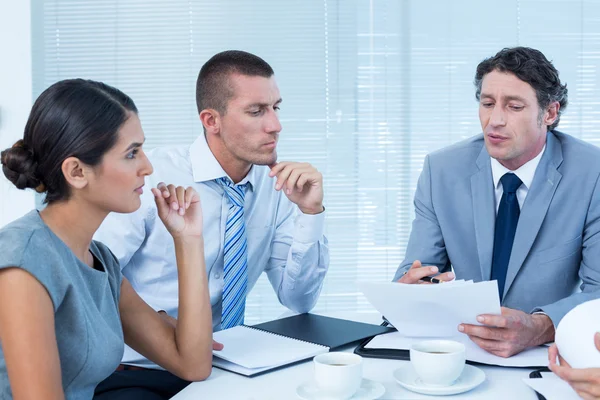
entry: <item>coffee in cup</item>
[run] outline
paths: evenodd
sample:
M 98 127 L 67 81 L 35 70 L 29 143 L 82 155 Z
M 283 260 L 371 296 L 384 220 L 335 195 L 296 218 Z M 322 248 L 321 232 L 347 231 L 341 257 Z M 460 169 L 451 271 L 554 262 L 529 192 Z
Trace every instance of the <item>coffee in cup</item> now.
M 428 340 L 414 344 L 410 349 L 410 360 L 417 374 L 421 379 L 424 384 L 432 386 L 447 386 L 452 385 L 461 374 L 464 368 L 466 359 L 465 352 L 465 345 L 459 342 L 448 340 Z
M 314 357 L 315 376 L 315 380 L 321 394 L 325 396 L 332 397 L 338 399 L 348 399 L 354 395 L 360 387 L 362 380 L 362 357 L 355 354 L 342 352 L 329 352 Z

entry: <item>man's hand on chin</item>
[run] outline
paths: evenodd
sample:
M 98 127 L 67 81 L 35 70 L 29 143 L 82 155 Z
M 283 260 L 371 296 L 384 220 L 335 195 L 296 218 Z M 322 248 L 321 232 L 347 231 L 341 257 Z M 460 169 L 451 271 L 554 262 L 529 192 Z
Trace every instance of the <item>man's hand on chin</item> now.
M 290 201 L 296 204 L 304 214 L 318 214 L 324 211 L 323 202 L 323 178 L 321 173 L 314 167 L 308 163 L 288 162 L 284 161 L 268 166 L 272 169 L 269 174 L 270 177 L 276 177 L 275 189 L 283 191 Z
M 528 348 L 553 341 L 555 330 L 551 320 L 546 314 L 528 314 L 518 310 L 502 307 L 502 315 L 491 315 L 487 314 L 478 316 L 477 320 L 484 326 L 465 324 L 459 325 L 459 331 L 468 335 L 473 342 L 483 349 L 495 355 L 506 358 L 519 353 Z

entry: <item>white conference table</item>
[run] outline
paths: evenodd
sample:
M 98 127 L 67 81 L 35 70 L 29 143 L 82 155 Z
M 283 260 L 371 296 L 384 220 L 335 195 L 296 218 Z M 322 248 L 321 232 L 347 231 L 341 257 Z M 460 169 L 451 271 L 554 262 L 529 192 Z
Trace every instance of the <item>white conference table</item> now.
M 216 368 L 214 368 L 210 377 L 205 381 L 192 383 L 171 400 L 200 400 L 207 399 L 248 400 L 290 400 L 299 399 L 296 393 L 296 388 L 313 377 L 313 364 L 311 359 L 307 361 L 251 378 L 246 377 Z M 486 399 L 503 400 L 507 399 L 530 400 L 537 400 L 536 393 L 521 380 L 527 377 L 532 369 L 478 366 L 486 373 L 486 381 L 476 388 L 468 392 L 451 396 L 441 396 L 450 399 Z M 363 358 L 363 377 L 380 382 L 385 386 L 386 392 L 379 400 L 406 399 L 430 399 L 437 397 L 414 393 L 403 388 L 394 379 L 392 375 L 393 371 L 409 361 L 389 360 L 369 358 Z M 382 321 L 378 313 L 325 313 L 325 315 L 352 320 L 377 324 Z M 352 352 L 356 346 L 351 346 L 340 350 Z

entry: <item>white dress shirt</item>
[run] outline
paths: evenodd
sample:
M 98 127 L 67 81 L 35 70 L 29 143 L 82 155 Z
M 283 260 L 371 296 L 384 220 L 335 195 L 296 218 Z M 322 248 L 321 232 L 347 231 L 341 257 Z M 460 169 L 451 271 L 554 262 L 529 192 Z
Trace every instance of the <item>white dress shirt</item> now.
M 517 190 L 516 194 L 520 209 L 522 209 L 526 197 L 534 178 L 535 173 L 546 147 L 545 144 L 542 150 L 534 159 L 529 161 L 513 172 L 501 164 L 498 160 L 491 158 L 491 166 L 495 191 L 496 209 L 496 213 L 497 215 L 503 192 L 503 187 L 500 179 L 507 173 L 514 173 L 522 181 L 522 185 Z
M 106 244 L 120 261 L 122 270 L 138 294 L 155 310 L 165 310 L 170 316 L 178 317 L 178 281 L 173 239 L 159 218 L 150 188 L 161 182 L 187 187 L 192 186 L 200 195 L 202 207 L 206 265 L 212 310 L 214 331 L 220 329 L 224 258 L 223 252 L 225 228 L 229 206 L 223 187 L 213 180 L 227 175 L 210 150 L 204 136 L 200 136 L 190 147 L 155 148 L 147 153 L 155 172 L 147 178 L 140 209 L 130 214 L 111 213 L 104 221 L 94 238 Z M 244 214 L 248 253 L 248 292 L 252 289 L 262 272 L 266 272 L 281 304 L 296 312 L 308 312 L 316 304 L 329 263 L 329 253 L 324 233 L 324 212 L 317 215 L 304 215 L 282 192 L 274 190 L 275 178 L 268 177 L 269 167 L 255 165 L 239 184 L 250 183 L 245 195 Z M 123 363 L 152 368 L 156 366 L 126 346 Z

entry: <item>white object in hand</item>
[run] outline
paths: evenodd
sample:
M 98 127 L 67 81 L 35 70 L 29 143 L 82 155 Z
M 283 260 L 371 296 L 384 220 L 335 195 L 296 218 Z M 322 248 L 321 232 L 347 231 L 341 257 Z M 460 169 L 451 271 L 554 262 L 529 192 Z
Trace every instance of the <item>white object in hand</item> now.
M 410 360 L 417 374 L 425 384 L 433 386 L 448 386 L 453 384 L 463 371 L 465 364 L 466 357 L 464 344 L 455 341 L 447 340 L 428 340 L 414 344 L 410 349 Z
M 555 341 L 560 354 L 573 368 L 600 368 L 600 351 L 595 347 L 594 340 L 594 335 L 600 331 L 600 299 L 584 302 L 577 306 L 564 316 L 558 325 L 555 336 Z
M 360 386 L 362 381 L 362 357 L 352 353 L 334 352 L 317 355 L 313 360 L 315 369 L 315 381 L 321 393 L 326 396 L 338 399 L 349 399 L 356 393 Z

